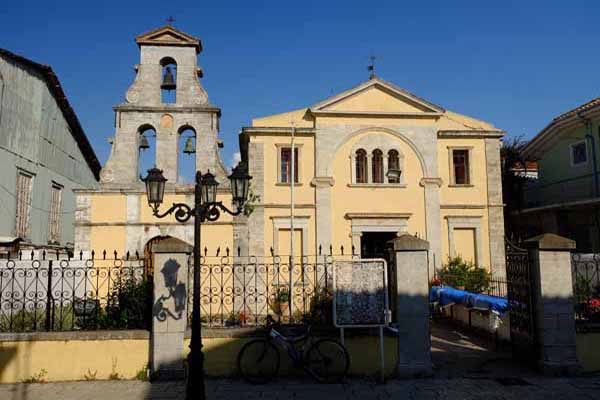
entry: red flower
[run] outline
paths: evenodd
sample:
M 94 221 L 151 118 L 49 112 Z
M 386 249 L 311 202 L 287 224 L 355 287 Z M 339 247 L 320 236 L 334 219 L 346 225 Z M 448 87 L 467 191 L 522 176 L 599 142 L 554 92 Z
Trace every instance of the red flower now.
M 588 306 L 593 313 L 599 313 L 600 311 L 600 298 L 593 298 L 588 301 Z

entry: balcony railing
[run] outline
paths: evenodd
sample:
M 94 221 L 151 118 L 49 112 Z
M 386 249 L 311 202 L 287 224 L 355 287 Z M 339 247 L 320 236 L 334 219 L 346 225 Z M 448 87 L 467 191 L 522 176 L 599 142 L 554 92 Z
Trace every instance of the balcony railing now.
M 593 174 L 588 174 L 577 177 L 553 182 L 535 181 L 530 181 L 525 188 L 524 193 L 524 204 L 526 208 L 541 207 L 556 204 L 572 202 L 593 199 L 595 195 L 594 188 L 594 179 Z

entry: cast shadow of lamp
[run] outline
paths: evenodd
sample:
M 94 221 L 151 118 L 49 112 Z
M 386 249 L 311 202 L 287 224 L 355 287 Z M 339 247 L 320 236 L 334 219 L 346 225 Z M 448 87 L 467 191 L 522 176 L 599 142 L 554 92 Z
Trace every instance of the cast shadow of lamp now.
M 185 310 L 187 294 L 185 283 L 179 283 L 177 278 L 180 265 L 175 259 L 170 259 L 165 262 L 163 267 L 160 271 L 163 275 L 165 286 L 169 292 L 168 296 L 162 295 L 155 301 L 153 308 L 153 314 L 160 322 L 164 321 L 169 317 L 177 320 L 181 319 Z M 164 304 L 168 299 L 173 299 L 174 307 L 169 307 Z

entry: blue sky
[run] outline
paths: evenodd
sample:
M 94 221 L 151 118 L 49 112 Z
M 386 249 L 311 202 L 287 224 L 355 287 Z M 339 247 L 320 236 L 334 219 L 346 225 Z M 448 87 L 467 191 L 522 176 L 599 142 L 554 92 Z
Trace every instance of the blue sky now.
M 112 106 L 122 101 L 127 88 L 134 78 L 133 65 L 139 61 L 138 49 L 134 42 L 136 35 L 163 25 L 170 14 L 176 19 L 175 27 L 201 38 L 205 48 L 198 61 L 206 73 L 202 81 L 212 102 L 222 108 L 221 138 L 225 141 L 223 160 L 229 165 L 237 148 L 237 134 L 241 126 L 248 126 L 252 118 L 304 107 L 368 79 L 366 68 L 370 54 L 377 55 L 377 75 L 448 109 L 488 121 L 514 135 L 533 136 L 556 115 L 600 95 L 600 51 L 600 4 L 596 1 L 439 1 L 416 2 L 396 1 L 219 1 L 64 1 L 5 1 L 0 10 L 0 46 L 42 63 L 50 64 L 56 72 L 102 163 L 106 160 L 110 149 L 106 137 L 114 135 Z

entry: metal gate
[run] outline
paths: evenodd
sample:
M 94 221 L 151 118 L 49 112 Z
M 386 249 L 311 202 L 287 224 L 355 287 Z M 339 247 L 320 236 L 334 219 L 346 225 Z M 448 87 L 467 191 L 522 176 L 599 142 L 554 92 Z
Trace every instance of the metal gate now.
M 513 357 L 533 362 L 537 361 L 537 346 L 532 284 L 532 276 L 531 269 L 532 263 L 527 250 L 521 248 L 512 243 L 507 240 L 506 245 L 506 258 L 507 290 L 509 311 L 510 327 L 510 333 L 513 352 Z

